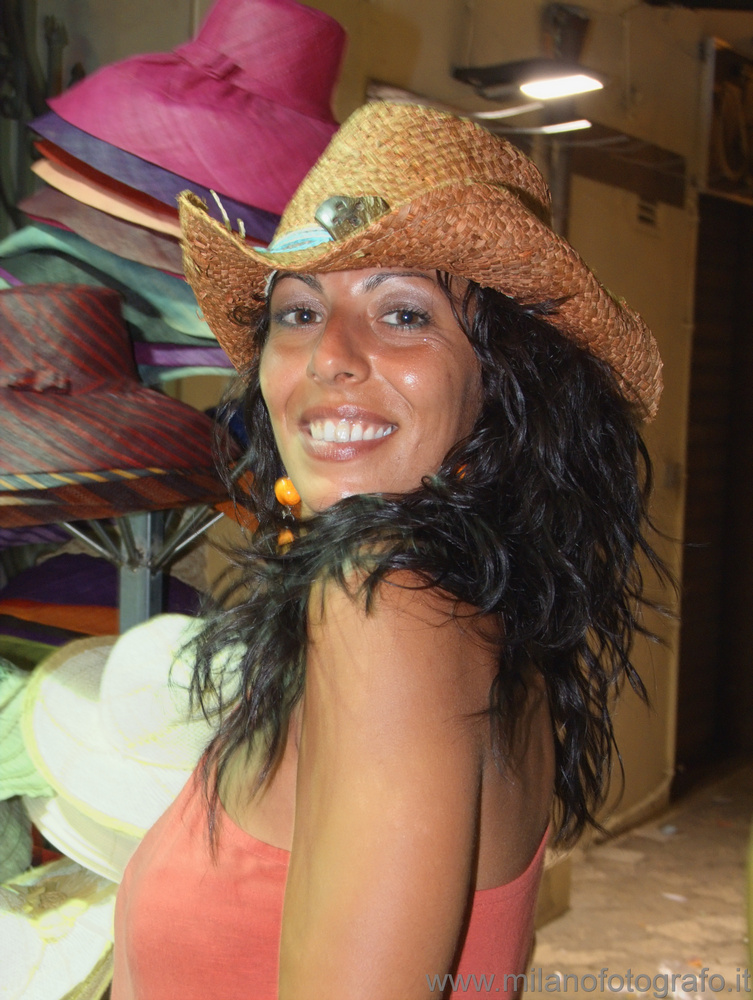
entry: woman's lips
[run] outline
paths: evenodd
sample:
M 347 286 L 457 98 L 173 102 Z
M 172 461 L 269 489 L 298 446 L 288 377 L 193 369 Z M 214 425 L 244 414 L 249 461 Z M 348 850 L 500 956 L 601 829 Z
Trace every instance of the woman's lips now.
M 378 446 L 384 439 L 397 431 L 397 425 L 373 413 L 359 412 L 354 409 L 350 412 L 310 412 L 305 414 L 300 424 L 305 450 L 314 457 L 326 459 L 345 460 Z
M 370 422 L 362 420 L 332 419 L 310 421 L 308 429 L 311 438 L 316 441 L 343 443 L 377 440 L 392 434 L 396 429 L 396 425 Z

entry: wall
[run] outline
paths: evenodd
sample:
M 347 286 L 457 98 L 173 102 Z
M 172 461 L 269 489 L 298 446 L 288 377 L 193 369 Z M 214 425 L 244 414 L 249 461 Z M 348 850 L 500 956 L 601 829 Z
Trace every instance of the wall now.
M 684 209 L 658 205 L 658 226 L 648 233 L 636 223 L 637 196 L 575 177 L 571 189 L 570 238 L 607 286 L 641 311 L 656 332 L 665 360 L 666 387 L 662 410 L 647 434 L 657 471 L 656 517 L 663 531 L 679 542 L 682 532 L 685 445 L 695 231 L 695 182 L 703 170 L 705 141 L 702 36 L 715 30 L 742 39 L 753 35 L 751 15 L 701 14 L 677 8 L 657 8 L 615 0 L 591 0 L 592 28 L 582 56 L 584 63 L 608 75 L 610 83 L 603 93 L 579 99 L 578 110 L 603 124 L 684 155 L 688 162 L 687 204 Z M 467 87 L 450 77 L 454 64 L 479 65 L 539 55 L 539 4 L 526 0 L 319 0 L 311 4 L 337 17 L 350 33 L 350 43 L 335 103 L 335 114 L 340 120 L 363 101 L 367 82 L 373 78 L 468 110 L 489 107 Z M 661 619 L 657 625 L 666 645 L 640 646 L 636 654 L 652 695 L 653 709 L 649 716 L 633 697 L 625 700 L 618 713 L 618 732 L 626 773 L 625 792 L 610 821 L 619 826 L 665 800 L 673 765 L 675 696 L 678 663 L 676 623 Z M 139 51 L 161 50 L 184 40 L 197 17 L 209 8 L 209 0 L 127 0 L 38 0 L 39 16 L 51 12 L 66 22 L 71 40 L 65 57 L 68 66 L 80 58 L 89 72 L 99 64 Z M 679 577 L 680 552 L 678 543 L 667 543 L 663 551 Z

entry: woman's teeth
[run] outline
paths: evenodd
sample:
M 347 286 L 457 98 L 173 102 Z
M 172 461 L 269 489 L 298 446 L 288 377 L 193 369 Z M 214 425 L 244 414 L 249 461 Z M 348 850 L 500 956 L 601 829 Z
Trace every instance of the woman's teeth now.
M 310 433 L 313 440 L 342 443 L 346 443 L 363 440 L 367 441 L 381 438 L 390 434 L 396 429 L 395 425 L 389 425 L 376 427 L 370 424 L 365 425 L 359 422 L 323 420 L 310 423 Z

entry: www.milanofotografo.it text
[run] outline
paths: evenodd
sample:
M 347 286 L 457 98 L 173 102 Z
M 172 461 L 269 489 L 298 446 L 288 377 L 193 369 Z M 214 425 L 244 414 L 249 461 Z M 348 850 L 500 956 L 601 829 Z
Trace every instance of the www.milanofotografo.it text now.
M 546 993 L 587 993 L 602 992 L 643 994 L 661 1000 L 681 994 L 751 992 L 751 977 L 748 969 L 737 968 L 734 976 L 724 976 L 705 967 L 697 971 L 647 973 L 635 972 L 629 968 L 620 974 L 603 967 L 599 973 L 578 975 L 573 973 L 544 973 L 542 969 L 533 968 L 527 973 L 509 974 L 499 977 L 494 974 L 438 975 L 425 974 L 430 991 L 441 996 L 448 988 L 457 993 L 519 993 L 536 991 Z

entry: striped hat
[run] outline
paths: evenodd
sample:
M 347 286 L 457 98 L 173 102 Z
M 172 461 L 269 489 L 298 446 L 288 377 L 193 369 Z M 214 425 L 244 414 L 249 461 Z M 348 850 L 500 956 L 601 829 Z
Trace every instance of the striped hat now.
M 110 517 L 130 512 L 165 509 L 226 499 L 226 491 L 215 474 L 211 452 L 211 420 L 193 408 L 142 386 L 137 377 L 130 340 L 121 315 L 119 294 L 110 288 L 51 284 L 22 286 L 0 291 L 0 527 L 14 527 L 74 519 Z

